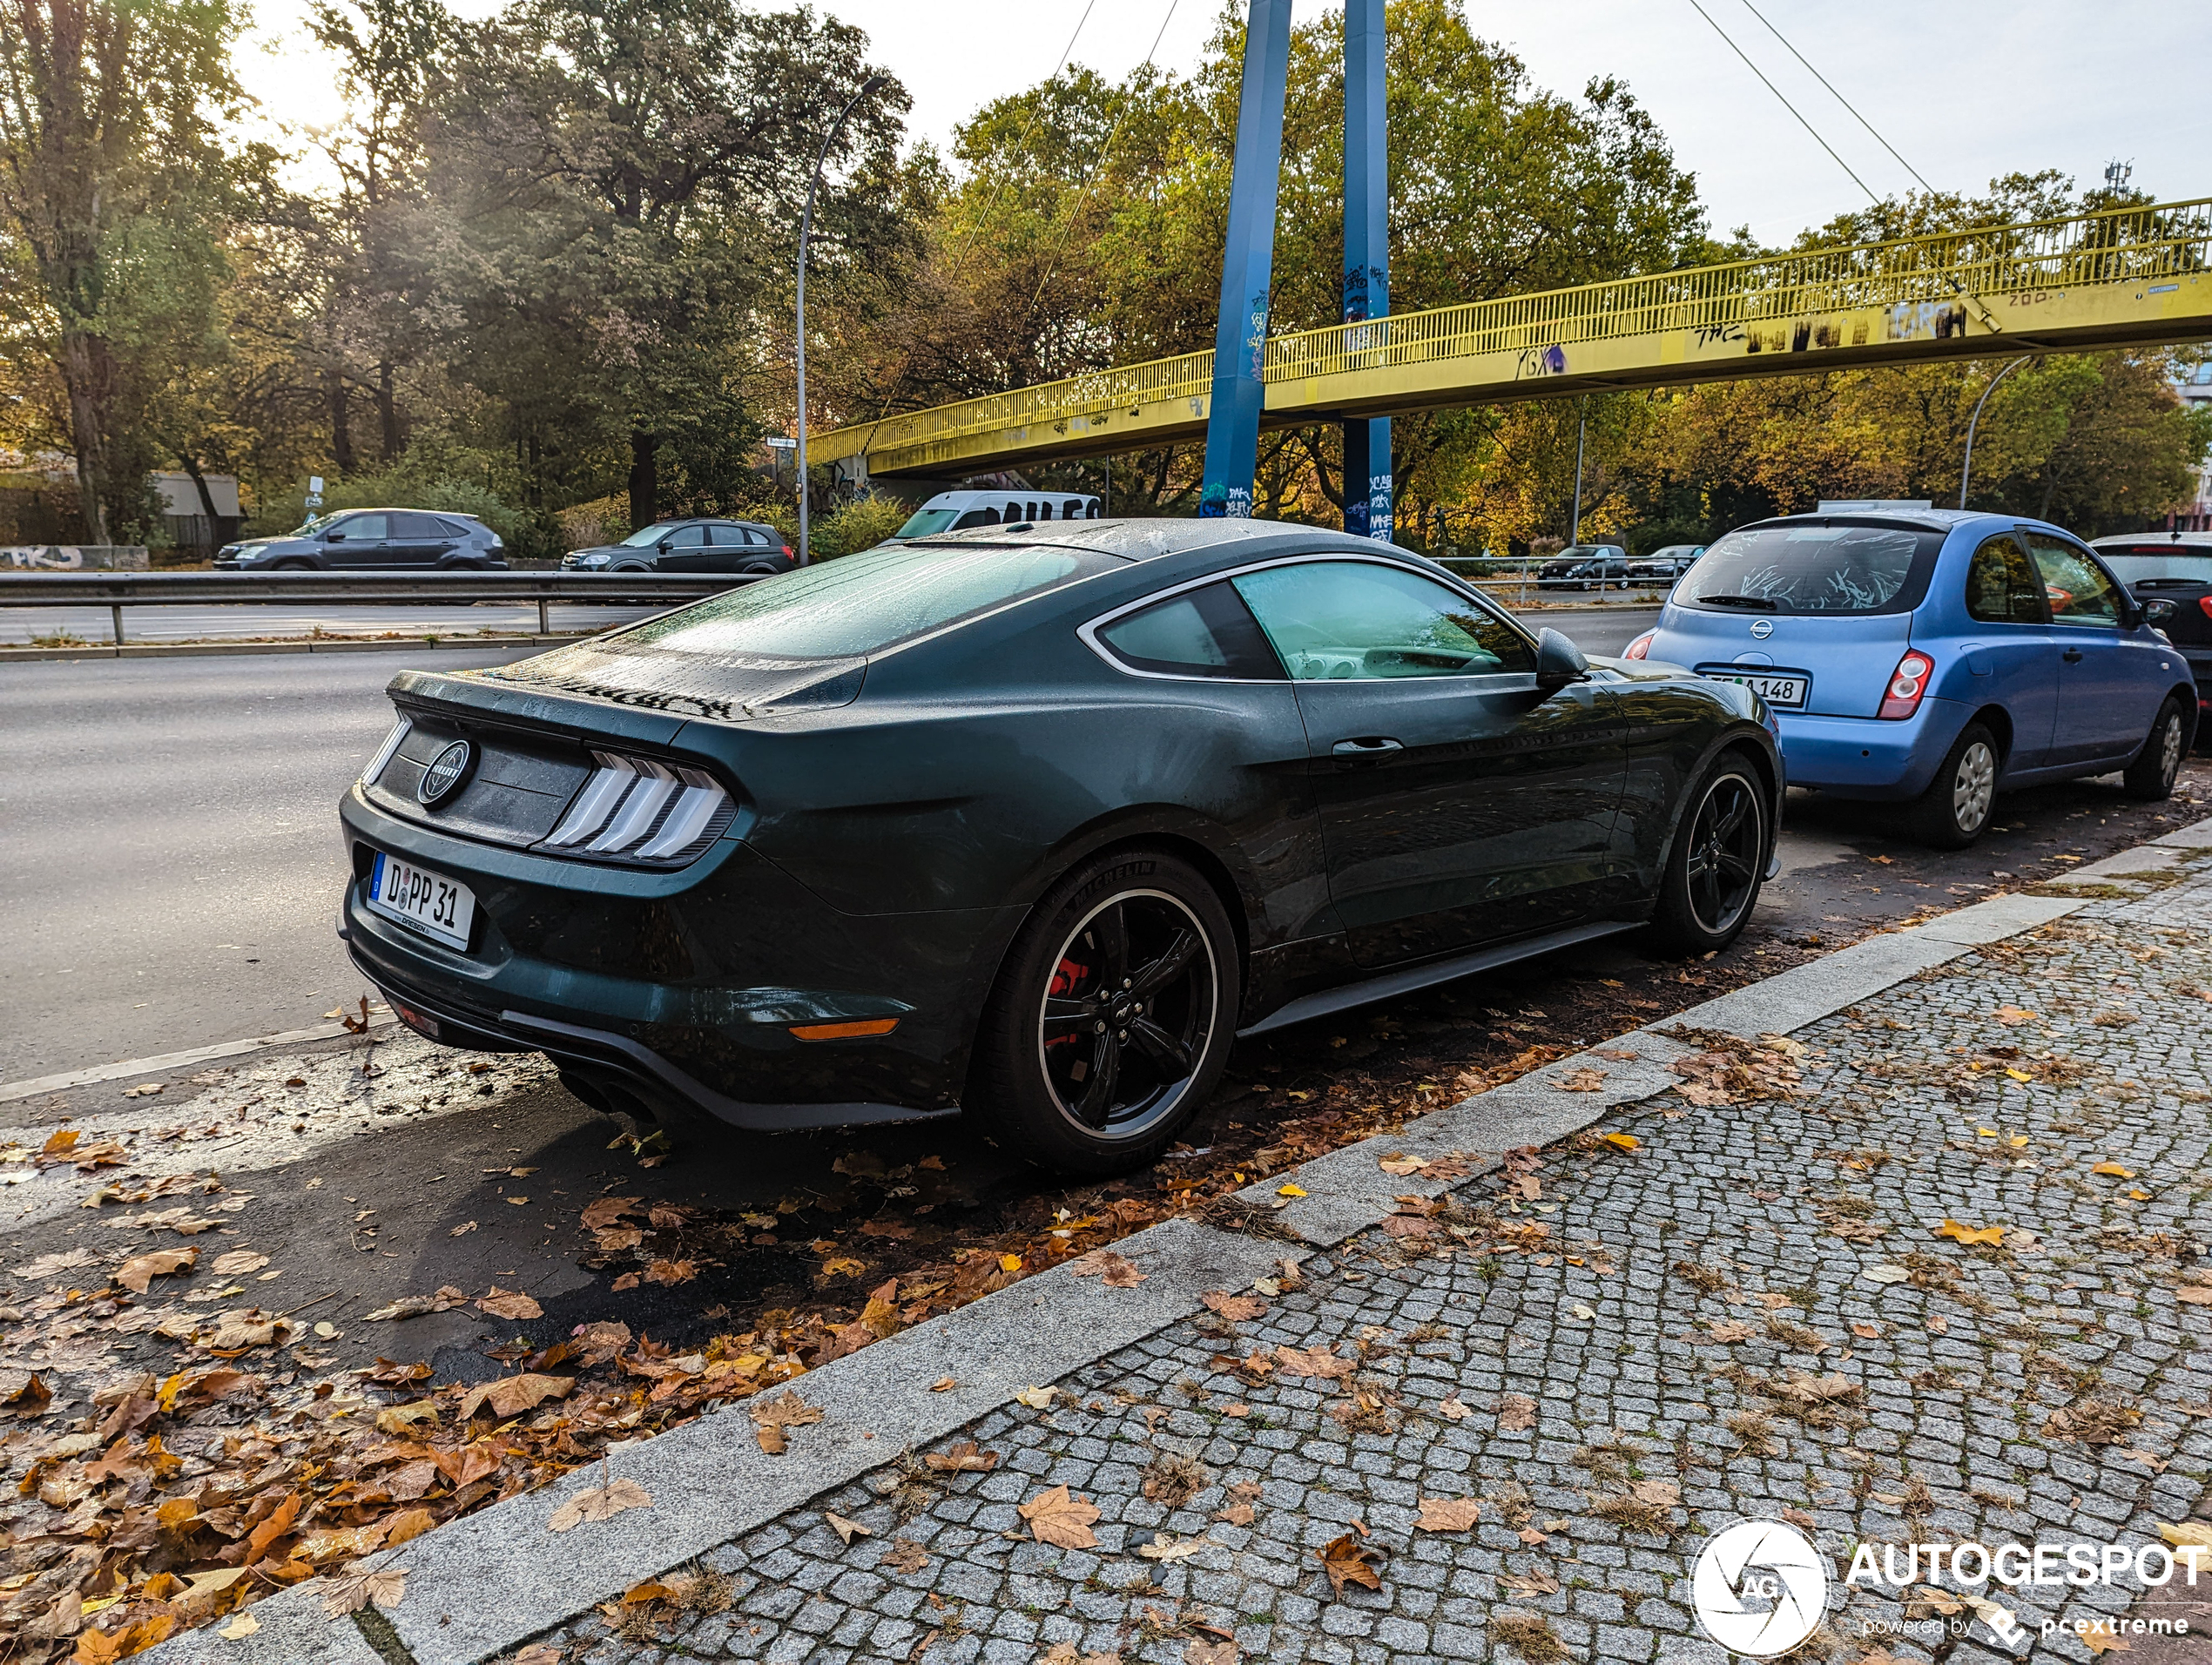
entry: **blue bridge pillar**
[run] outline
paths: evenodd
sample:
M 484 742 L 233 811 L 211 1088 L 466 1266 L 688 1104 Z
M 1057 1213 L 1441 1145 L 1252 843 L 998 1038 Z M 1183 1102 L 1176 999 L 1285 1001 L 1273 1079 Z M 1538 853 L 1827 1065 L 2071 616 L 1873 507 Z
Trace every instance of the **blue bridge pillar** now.
M 1385 53 L 1385 0 L 1345 0 L 1344 253 L 1342 317 L 1347 324 L 1388 315 L 1387 134 Z M 1343 425 L 1344 522 L 1346 532 L 1390 542 L 1393 532 L 1391 421 L 1383 418 L 1348 420 Z
M 1227 235 L 1220 296 L 1200 517 L 1250 517 L 1264 388 L 1261 375 L 1265 349 L 1292 0 L 1250 0 Z

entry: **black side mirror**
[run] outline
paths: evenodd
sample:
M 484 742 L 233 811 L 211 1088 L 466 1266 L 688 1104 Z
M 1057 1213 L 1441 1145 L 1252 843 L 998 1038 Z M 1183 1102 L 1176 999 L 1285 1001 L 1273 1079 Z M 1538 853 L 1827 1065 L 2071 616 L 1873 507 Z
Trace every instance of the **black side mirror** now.
M 341 531 L 333 531 L 323 534 L 325 543 L 335 543 L 346 541 L 347 535 Z
M 1555 630 L 1546 628 L 1540 632 L 1536 652 L 1535 683 L 1539 691 L 1548 693 L 1588 677 L 1589 664 L 1579 648 L 1568 638 Z
M 2175 618 L 2179 611 L 2179 603 L 2172 598 L 2155 598 L 2141 603 L 2140 608 L 2141 622 L 2155 627 L 2162 627 Z

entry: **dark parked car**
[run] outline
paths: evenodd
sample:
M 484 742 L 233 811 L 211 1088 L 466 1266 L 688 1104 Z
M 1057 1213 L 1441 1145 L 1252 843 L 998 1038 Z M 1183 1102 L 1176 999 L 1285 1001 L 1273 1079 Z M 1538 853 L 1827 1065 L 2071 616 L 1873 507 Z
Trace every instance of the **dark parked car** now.
M 2212 533 L 2176 533 L 2107 536 L 2090 544 L 2142 609 L 2146 622 L 2163 633 L 2190 666 L 2195 681 L 2200 711 L 2195 741 L 2198 750 L 2212 749 Z
M 1689 545 L 1675 545 L 1662 548 L 1629 563 L 1627 576 L 1641 584 L 1664 584 L 1669 588 L 1687 572 L 1703 551 L 1705 546 Z
M 287 536 L 245 540 L 225 546 L 214 559 L 215 569 L 296 570 L 434 569 L 482 570 L 505 568 L 501 538 L 475 516 L 448 511 L 373 509 L 342 512 L 306 524 Z
M 694 518 L 662 522 L 637 531 L 617 544 L 575 550 L 563 556 L 563 569 L 589 571 L 656 571 L 668 573 L 714 572 L 775 574 L 791 570 L 796 566 L 795 554 L 779 530 L 768 524 L 715 518 Z
M 409 1025 L 452 1047 L 544 1052 L 585 1102 L 637 1114 L 692 1106 L 746 1129 L 786 1129 L 970 1113 L 1039 1163 L 1094 1174 L 1146 1163 L 1175 1136 L 1215 1085 L 1233 1040 L 1644 924 L 1665 951 L 1710 952 L 1737 935 L 1771 871 L 1781 776 L 1771 719 L 1752 691 L 1669 667 L 1589 661 L 1556 631 L 1535 633 L 1444 570 L 1386 545 L 1248 521 L 1145 521 L 976 529 L 853 555 L 499 669 L 397 677 L 398 724 L 341 806 L 352 873 L 341 922 L 355 962 Z
M 1577 545 L 1569 548 L 1539 569 L 1539 587 L 1589 590 L 1609 587 L 1628 588 L 1629 563 L 1625 549 L 1612 545 Z

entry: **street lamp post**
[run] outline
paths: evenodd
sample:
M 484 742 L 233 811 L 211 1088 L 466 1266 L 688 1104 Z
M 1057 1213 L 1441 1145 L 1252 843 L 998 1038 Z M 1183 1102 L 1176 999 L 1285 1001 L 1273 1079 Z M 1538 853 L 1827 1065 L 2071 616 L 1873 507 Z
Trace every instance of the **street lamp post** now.
M 2000 382 L 2014 369 L 2027 362 L 2031 355 L 2024 355 L 2006 365 L 1992 381 L 1978 401 L 1971 417 L 1965 446 L 1959 505 L 1960 511 L 1966 510 L 1976 426 L 1984 407 Z
M 795 347 L 797 414 L 795 428 L 799 534 L 798 564 L 809 563 L 809 502 L 807 450 L 807 405 L 806 386 L 806 280 L 813 209 L 828 155 L 858 104 L 887 83 L 885 75 L 869 75 L 841 110 L 823 144 L 809 182 L 799 236 L 796 268 L 796 327 Z

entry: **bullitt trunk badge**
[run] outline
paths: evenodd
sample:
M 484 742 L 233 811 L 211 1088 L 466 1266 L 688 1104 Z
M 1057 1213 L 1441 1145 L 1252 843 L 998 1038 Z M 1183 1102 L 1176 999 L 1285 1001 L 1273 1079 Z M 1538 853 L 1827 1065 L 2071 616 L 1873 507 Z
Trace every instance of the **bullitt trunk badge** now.
M 435 808 L 451 798 L 467 780 L 475 758 L 475 748 L 471 741 L 457 740 L 442 750 L 426 769 L 417 788 L 418 801 L 427 808 Z

